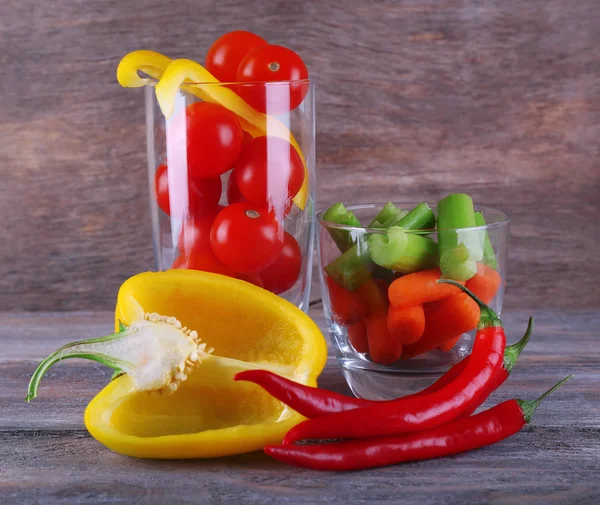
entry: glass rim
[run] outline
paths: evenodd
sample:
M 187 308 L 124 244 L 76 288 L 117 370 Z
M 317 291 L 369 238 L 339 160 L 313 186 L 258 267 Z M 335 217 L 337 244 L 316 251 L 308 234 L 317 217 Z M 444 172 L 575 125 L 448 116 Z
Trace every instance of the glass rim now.
M 180 85 L 182 86 L 253 86 L 260 85 L 271 86 L 282 85 L 305 84 L 309 84 L 314 85 L 314 83 L 310 77 L 305 79 L 273 81 L 252 81 L 248 82 L 232 81 L 228 82 L 214 81 L 207 81 L 185 82 Z M 159 81 L 158 79 L 148 78 L 145 83 L 145 86 L 150 86 L 154 87 Z
M 405 230 L 406 233 L 425 233 L 429 234 L 441 231 L 479 231 L 508 225 L 510 222 L 510 216 L 504 211 L 491 207 L 474 205 L 475 211 L 480 211 L 485 214 L 486 211 L 496 213 L 500 215 L 500 220 L 492 223 L 487 223 L 484 225 L 462 228 L 428 228 Z M 315 216 L 321 226 L 327 228 L 368 233 L 386 234 L 388 229 L 352 226 L 335 223 L 323 219 L 323 215 L 329 209 L 327 208 L 316 213 Z M 375 208 L 378 208 L 390 202 L 382 203 L 368 203 L 345 206 L 346 209 L 351 211 Z M 414 202 L 407 201 L 400 203 L 415 206 L 423 202 L 413 201 Z M 424 202 L 434 208 L 438 205 L 432 205 L 428 202 Z

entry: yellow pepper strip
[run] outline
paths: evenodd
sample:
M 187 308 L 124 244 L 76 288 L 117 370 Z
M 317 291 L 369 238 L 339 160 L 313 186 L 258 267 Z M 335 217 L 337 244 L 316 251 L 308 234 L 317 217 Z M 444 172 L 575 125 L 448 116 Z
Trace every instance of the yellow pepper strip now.
M 304 418 L 254 384 L 233 379 L 238 372 L 251 369 L 266 369 L 307 385 L 316 386 L 316 379 L 325 365 L 327 350 L 323 335 L 309 317 L 293 305 L 278 296 L 245 282 L 216 274 L 190 270 L 172 270 L 167 272 L 143 273 L 128 279 L 119 290 L 115 315 L 117 333 L 106 337 L 68 344 L 45 359 L 33 374 L 27 400 L 35 398 L 39 382 L 50 366 L 66 358 L 85 358 L 94 360 L 125 373 L 109 383 L 88 405 L 84 418 L 87 429 L 100 442 L 118 453 L 142 458 L 207 458 L 238 454 L 261 449 L 266 445 L 280 443 L 287 432 Z
M 220 82 L 201 65 L 194 61 L 185 59 L 171 60 L 162 54 L 150 51 L 139 50 L 128 54 L 121 61 L 117 70 L 117 79 L 123 87 L 141 87 L 150 81 L 138 76 L 138 69 L 159 80 L 156 86 L 156 96 L 162 111 L 167 119 L 173 112 L 177 93 L 182 86 L 188 91 L 203 100 L 218 103 L 233 111 L 239 118 L 243 128 L 254 137 L 268 134 L 279 137 L 291 143 L 300 155 L 305 169 L 305 177 L 302 187 L 293 200 L 300 209 L 304 210 L 309 194 L 308 170 L 305 159 L 299 145 L 287 127 L 276 118 L 260 113 L 245 102 L 242 98 L 229 88 L 212 84 Z
M 150 79 L 139 77 L 138 71 L 142 71 L 155 80 L 159 80 L 172 60 L 158 52 L 146 50 L 139 50 L 127 54 L 121 60 L 117 69 L 117 79 L 120 85 L 127 88 L 143 87 L 152 81 Z

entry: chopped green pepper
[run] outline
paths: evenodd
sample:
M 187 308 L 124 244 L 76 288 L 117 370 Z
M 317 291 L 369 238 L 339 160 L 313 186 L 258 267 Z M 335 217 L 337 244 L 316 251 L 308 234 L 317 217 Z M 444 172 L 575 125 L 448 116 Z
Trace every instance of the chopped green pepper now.
M 373 266 L 369 253 L 366 236 L 361 241 L 353 246 L 335 260 L 325 267 L 325 271 L 335 282 L 346 290 L 353 291 L 366 281 L 370 276 L 370 271 Z M 396 225 L 404 229 L 429 229 L 435 225 L 435 215 L 429 206 L 422 202 L 400 220 Z
M 479 232 L 475 230 L 460 230 L 464 228 L 476 227 L 475 215 L 471 196 L 464 194 L 451 194 L 438 202 L 438 240 L 441 271 L 444 277 L 459 281 L 468 280 L 477 273 L 477 262 L 482 260 L 483 252 Z
M 370 257 L 377 264 L 395 271 L 407 274 L 426 269 L 432 268 L 438 264 L 438 248 L 436 242 L 426 236 L 410 232 L 398 226 L 394 226 L 384 234 L 372 234 L 368 240 Z
M 487 230 L 482 230 L 484 231 L 479 234 L 483 233 L 483 263 L 488 266 L 496 270 L 497 270 L 497 261 L 495 253 Z M 483 213 L 479 212 L 475 212 L 475 221 L 477 226 L 485 226 L 486 222 L 484 218 Z
M 323 220 L 329 222 L 336 224 L 355 227 L 361 227 L 361 224 L 352 211 L 346 209 L 342 202 L 338 202 L 327 209 L 323 216 Z M 346 230 L 327 227 L 327 230 L 341 252 L 345 252 L 352 246 L 353 242 L 349 231 Z
M 395 225 L 405 216 L 408 212 L 397 207 L 392 203 L 388 202 L 381 210 L 371 222 L 368 226 L 368 228 L 380 228 L 385 229 Z

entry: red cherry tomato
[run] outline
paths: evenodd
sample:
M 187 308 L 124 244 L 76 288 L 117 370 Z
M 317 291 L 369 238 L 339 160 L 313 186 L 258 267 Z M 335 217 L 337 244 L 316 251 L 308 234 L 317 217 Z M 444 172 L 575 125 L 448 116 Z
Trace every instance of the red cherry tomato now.
M 170 202 L 168 182 L 167 166 L 163 164 L 156 169 L 155 176 L 155 195 L 159 208 L 168 215 L 170 216 L 171 212 L 170 207 Z
M 231 168 L 238 156 L 242 145 L 243 131 L 236 115 L 226 108 L 218 104 L 207 102 L 197 102 L 187 107 L 185 116 L 181 115 L 170 124 L 167 139 L 172 146 L 187 146 L 186 150 L 188 173 L 191 178 L 210 178 L 219 176 Z M 173 149 L 173 155 L 169 155 L 170 164 L 183 164 L 186 160 L 174 159 L 172 157 L 185 155 L 177 149 Z
M 172 191 L 170 190 L 168 178 L 168 167 L 165 165 L 160 165 L 157 169 L 155 175 L 155 189 L 158 206 L 168 215 L 181 219 L 185 218 L 186 216 L 191 217 L 214 214 L 214 216 L 222 190 L 222 183 L 220 177 L 201 179 L 189 179 L 186 177 L 181 180 L 176 181 L 176 190 Z M 182 198 L 181 192 L 188 191 L 187 207 L 185 198 Z M 174 193 L 175 210 L 171 208 L 171 197 Z
M 242 274 L 238 273 L 237 278 L 245 281 L 255 285 L 259 287 L 264 288 L 263 283 L 258 274 L 254 273 L 250 274 Z
M 243 83 L 286 81 L 298 81 L 308 79 L 308 72 L 304 63 L 298 54 L 291 50 L 284 47 L 273 45 L 266 45 L 254 49 L 248 53 L 240 63 L 237 74 L 237 81 Z M 277 114 L 293 110 L 303 101 L 308 91 L 309 86 L 308 82 L 284 82 L 280 84 L 264 85 L 238 85 L 238 92 L 245 100 L 257 110 L 264 113 Z
M 243 133 L 243 137 L 242 146 L 244 146 L 250 142 L 251 142 L 253 138 L 251 134 L 244 130 Z
M 221 263 L 216 257 L 210 248 L 195 248 L 185 254 L 181 254 L 177 257 L 172 266 L 173 269 L 189 269 L 215 273 L 236 278 L 235 272 Z
M 267 136 L 255 138 L 243 148 L 235 164 L 233 174 L 240 192 L 249 201 L 259 205 L 268 205 L 276 209 L 280 208 L 298 193 L 302 186 L 304 179 L 304 169 L 302 161 L 296 149 L 287 141 L 277 137 Z
M 217 215 L 211 229 L 211 248 L 219 260 L 234 271 L 245 274 L 255 273 L 265 269 L 277 259 L 283 247 L 283 231 L 279 222 L 273 214 L 265 209 L 246 202 L 241 202 L 230 205 Z
M 283 293 L 292 287 L 298 279 L 302 264 L 302 257 L 300 248 L 294 237 L 285 231 L 284 235 L 283 246 L 280 256 L 276 259 L 274 263 L 258 274 L 263 284 L 264 288 L 276 294 Z
M 210 231 L 215 218 L 218 213 L 226 207 L 218 204 L 212 212 L 183 222 L 178 241 L 178 249 L 180 254 L 184 254 L 194 249 L 199 249 L 210 248 Z
M 208 50 L 206 58 L 205 66 L 208 71 L 221 82 L 235 82 L 237 78 L 237 71 L 240 63 L 247 54 L 254 49 L 269 44 L 263 39 L 257 35 L 247 31 L 238 30 L 227 33 L 218 38 Z

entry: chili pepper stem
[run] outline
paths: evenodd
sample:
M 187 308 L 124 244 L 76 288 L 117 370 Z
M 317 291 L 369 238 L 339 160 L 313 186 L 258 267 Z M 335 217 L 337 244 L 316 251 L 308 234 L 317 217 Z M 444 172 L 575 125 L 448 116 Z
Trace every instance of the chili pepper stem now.
M 509 346 L 506 346 L 505 351 L 503 364 L 506 371 L 510 373 L 514 367 L 520 355 L 525 347 L 529 341 L 531 337 L 534 325 L 534 318 L 533 316 L 529 318 L 527 329 L 523 337 L 516 343 Z
M 479 330 L 490 327 L 503 327 L 502 323 L 500 319 L 494 311 L 470 290 L 458 282 L 450 279 L 438 279 L 436 283 L 445 283 L 450 284 L 460 289 L 467 294 L 478 304 L 481 313 L 478 328 Z
M 534 400 L 527 401 L 523 400 L 516 400 L 523 413 L 523 417 L 526 423 L 530 423 L 533 415 L 535 411 L 542 401 L 548 396 L 561 387 L 575 376 L 570 374 L 544 393 L 538 398 Z

